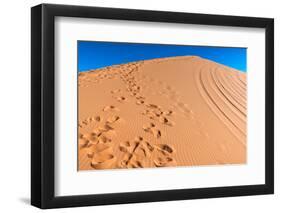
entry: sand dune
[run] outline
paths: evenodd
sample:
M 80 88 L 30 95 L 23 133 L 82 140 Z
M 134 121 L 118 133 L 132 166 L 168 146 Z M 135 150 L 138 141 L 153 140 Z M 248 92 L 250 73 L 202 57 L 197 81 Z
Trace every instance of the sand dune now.
M 85 72 L 79 74 L 79 137 L 78 150 L 79 170 L 126 168 L 138 168 L 176 166 L 190 166 L 228 164 L 239 164 L 246 163 L 246 119 L 247 115 L 246 74 L 236 70 L 196 56 L 183 56 L 134 62 Z

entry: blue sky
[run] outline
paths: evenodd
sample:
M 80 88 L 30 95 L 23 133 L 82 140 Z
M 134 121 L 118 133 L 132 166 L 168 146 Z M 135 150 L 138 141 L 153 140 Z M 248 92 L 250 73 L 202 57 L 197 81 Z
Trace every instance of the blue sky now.
M 196 55 L 216 62 L 239 70 L 245 72 L 247 71 L 246 58 L 247 48 L 231 47 L 222 47 L 200 46 L 177 45 L 155 44 L 132 43 L 110 42 L 81 41 L 78 41 L 78 71 L 81 72 L 113 65 L 126 63 L 135 61 L 166 57 Z

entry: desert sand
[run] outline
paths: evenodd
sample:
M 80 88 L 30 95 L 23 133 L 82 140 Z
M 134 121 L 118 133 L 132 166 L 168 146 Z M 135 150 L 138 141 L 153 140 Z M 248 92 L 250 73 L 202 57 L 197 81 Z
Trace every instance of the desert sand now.
M 246 73 L 222 65 L 196 56 L 180 56 L 142 61 L 112 66 L 80 73 L 78 79 L 78 162 L 78 170 L 129 168 L 143 168 L 177 166 L 192 166 L 238 164 L 246 163 L 246 126 L 247 110 Z

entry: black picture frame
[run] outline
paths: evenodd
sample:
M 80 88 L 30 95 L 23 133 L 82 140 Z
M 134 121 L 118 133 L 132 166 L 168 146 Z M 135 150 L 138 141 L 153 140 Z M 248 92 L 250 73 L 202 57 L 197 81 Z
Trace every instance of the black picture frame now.
M 148 202 L 205 198 L 216 198 L 220 197 L 270 194 L 274 193 L 274 20 L 270 18 L 264 18 L 231 16 L 185 13 L 141 10 L 119 9 L 96 7 L 74 6 L 46 4 L 42 4 L 31 8 L 31 125 L 31 204 L 42 209 L 53 208 L 98 205 L 130 203 Z M 54 65 L 55 56 L 54 51 L 54 21 L 57 16 L 108 19 L 174 23 L 191 24 L 264 28 L 266 33 L 265 64 L 266 105 L 265 152 L 265 184 L 257 185 L 235 186 L 216 187 L 210 188 L 186 189 L 122 193 L 70 196 L 64 196 L 56 197 L 54 194 L 55 185 L 54 178 L 55 178 L 54 161 L 55 110 L 54 105 L 55 104 Z

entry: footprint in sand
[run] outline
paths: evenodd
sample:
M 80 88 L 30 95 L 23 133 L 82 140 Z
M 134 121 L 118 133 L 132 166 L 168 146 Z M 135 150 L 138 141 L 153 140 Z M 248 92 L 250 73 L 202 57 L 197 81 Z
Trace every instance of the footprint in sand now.
M 141 99 L 139 100 L 137 100 L 136 103 L 137 105 L 141 105 L 145 103 L 145 101 Z
M 115 115 L 111 116 L 111 117 L 107 119 L 107 123 L 114 123 L 119 120 L 120 120 L 120 117 L 116 115 Z
M 101 121 L 101 117 L 99 116 L 95 116 L 94 119 L 95 121 L 100 122 Z
M 92 158 L 91 159 L 91 166 L 96 169 L 104 169 L 113 168 L 116 161 L 116 157 L 113 155 L 113 151 L 112 147 L 105 144 L 100 143 L 93 146 L 88 150 L 88 157 Z
M 163 115 L 170 116 L 174 114 L 175 113 L 171 110 L 166 110 L 168 111 L 164 111 L 163 114 Z
M 156 128 L 154 123 L 149 123 L 151 124 L 144 125 L 143 128 L 144 131 L 149 133 L 154 134 L 152 135 L 156 138 L 160 138 L 162 133 L 161 132 L 160 130 Z
M 112 139 L 108 136 L 112 133 L 108 132 L 113 130 L 112 129 L 108 130 L 106 130 L 103 126 L 102 128 L 98 127 L 99 128 L 95 128 L 91 133 L 83 135 L 83 137 L 79 139 L 79 142 L 80 148 L 87 148 L 92 146 L 93 145 L 100 143 L 111 143 Z
M 174 126 L 175 124 L 175 123 L 166 117 L 164 116 L 160 116 L 159 118 L 159 122 L 166 125 L 170 126 Z
M 171 116 L 174 112 L 172 110 L 162 111 L 162 109 L 158 106 L 154 104 L 148 104 L 146 105 L 148 109 L 147 109 L 141 114 L 148 116 L 150 119 L 158 121 L 163 124 L 170 126 L 174 126 L 176 124 L 167 117 Z
M 99 122 L 101 121 L 101 117 L 99 116 L 93 116 L 91 117 L 87 117 L 89 118 L 82 120 L 83 121 L 79 122 L 78 127 L 81 128 L 85 126 L 89 125 L 94 121 Z
M 176 166 L 176 163 L 173 158 L 169 157 L 166 157 L 162 158 L 164 157 L 160 157 L 155 160 L 154 161 L 154 165 L 157 167 L 165 167 L 172 166 Z
M 176 161 L 172 158 L 172 156 L 174 153 L 174 149 L 170 146 L 166 144 L 158 144 L 154 146 L 156 151 L 155 153 L 154 160 L 153 162 L 156 167 L 161 167 L 174 166 L 176 165 Z
M 158 144 L 154 146 L 157 150 L 161 151 L 164 155 L 169 155 L 174 153 L 174 149 L 170 146 L 166 144 Z
M 131 88 L 133 91 L 139 92 L 141 88 L 141 87 L 136 85 L 135 83 Z
M 79 140 L 79 146 L 81 149 L 86 148 L 88 148 L 95 144 L 97 144 L 99 141 L 100 134 L 98 137 L 96 134 L 92 133 L 89 134 L 81 134 Z
M 136 92 L 132 92 L 129 94 L 133 97 L 134 97 L 138 94 Z
M 162 112 L 161 108 L 154 104 L 146 104 L 146 106 L 148 109 L 146 111 L 148 114 L 150 118 L 159 117 L 162 113 L 163 115 L 163 110 Z
M 120 110 L 116 107 L 112 105 L 110 105 L 105 107 L 104 106 L 103 111 L 107 112 L 108 111 L 118 111 Z
M 144 141 L 142 137 L 136 137 L 132 142 L 128 141 L 124 142 L 125 143 L 120 143 L 119 150 L 124 153 L 123 154 L 121 161 L 119 163 L 119 167 L 122 168 L 140 168 L 147 167 L 149 162 L 148 161 L 154 148 L 148 142 Z
M 120 97 L 116 97 L 116 100 L 119 102 L 123 103 L 126 99 L 124 96 L 118 96 Z
M 135 98 L 138 100 L 144 100 L 146 98 L 140 95 L 137 95 Z
M 79 138 L 79 145 L 80 149 L 85 148 L 89 146 L 90 140 L 87 139 L 83 137 L 84 138 Z
M 173 159 L 174 149 L 170 146 L 166 144 L 161 144 L 153 145 L 150 143 L 146 141 L 141 137 L 136 137 L 133 142 L 127 141 L 125 142 L 120 144 L 119 148 L 122 153 L 123 151 L 123 157 L 121 161 L 119 163 L 119 167 L 122 168 L 141 168 L 146 167 L 150 165 L 157 167 L 174 166 L 176 165 L 176 161 Z
M 101 133 L 110 131 L 114 131 L 114 128 L 108 123 L 106 123 L 102 125 L 95 129 L 93 130 L 99 132 Z
M 116 90 L 112 90 L 111 93 L 111 94 L 115 94 L 121 92 L 121 89 L 114 89 Z

